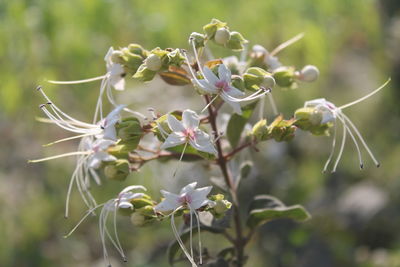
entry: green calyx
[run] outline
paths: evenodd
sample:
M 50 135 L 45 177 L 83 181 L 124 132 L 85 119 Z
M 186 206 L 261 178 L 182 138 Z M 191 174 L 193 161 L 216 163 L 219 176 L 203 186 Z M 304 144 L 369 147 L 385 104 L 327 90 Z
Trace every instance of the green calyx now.
M 254 138 L 258 141 L 263 141 L 273 139 L 278 142 L 287 141 L 291 141 L 294 137 L 295 132 L 297 127 L 295 125 L 296 120 L 292 119 L 288 120 L 283 120 L 283 116 L 279 115 L 269 126 L 266 120 L 261 120 L 254 125 L 251 133 Z
M 259 67 L 252 67 L 248 69 L 247 69 L 243 76 L 243 78 L 245 85 L 246 89 L 253 91 L 260 89 L 260 87 L 268 88 L 272 88 L 275 84 L 275 80 L 272 76 L 272 74 Z
M 295 88 L 298 86 L 297 85 L 295 81 L 295 69 L 291 67 L 280 67 L 275 70 L 274 69 L 273 77 L 275 80 L 277 85 L 281 86 L 279 87 Z
M 328 136 L 329 134 L 329 128 L 332 127 L 332 123 L 327 123 L 321 124 L 322 118 L 322 114 L 319 112 L 314 108 L 311 108 L 305 107 L 303 108 L 297 109 L 295 113 L 295 118 L 296 120 L 295 125 L 299 128 L 305 131 L 308 131 L 314 135 L 319 136 Z
M 115 180 L 122 181 L 126 179 L 130 172 L 130 165 L 128 160 L 124 159 L 116 159 L 118 160 L 112 162 L 108 162 L 104 168 L 104 173 L 107 178 L 111 180 Z
M 215 205 L 211 208 L 209 210 L 216 218 L 220 218 L 224 217 L 225 213 L 232 207 L 232 203 L 224 198 L 224 195 L 220 194 L 216 194 L 218 195 L 211 195 L 209 199 L 215 202 Z

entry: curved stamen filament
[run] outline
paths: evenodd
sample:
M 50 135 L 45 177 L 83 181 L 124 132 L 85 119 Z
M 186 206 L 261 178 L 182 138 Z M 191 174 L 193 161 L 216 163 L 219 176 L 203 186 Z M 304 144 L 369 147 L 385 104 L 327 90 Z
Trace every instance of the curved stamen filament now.
M 300 33 L 287 41 L 281 44 L 273 50 L 270 54 L 270 56 L 274 56 L 287 47 L 298 41 L 304 37 L 304 33 Z
M 339 152 L 335 162 L 334 166 L 332 170 L 332 173 L 336 172 L 336 169 L 342 156 L 344 149 L 346 140 L 346 136 L 347 132 L 346 127 L 343 126 L 343 129 L 342 140 Z
M 27 162 L 32 163 L 34 163 L 46 161 L 59 158 L 71 156 L 80 155 L 88 155 L 92 153 L 93 152 L 87 151 L 78 151 L 76 152 L 71 152 L 58 155 L 48 157 L 34 160 L 30 160 Z
M 62 81 L 48 80 L 47 82 L 54 84 L 64 85 L 77 84 L 86 83 L 96 81 L 103 79 L 106 75 L 102 75 L 97 77 L 85 79 L 80 80 L 68 81 Z
M 330 154 L 327 161 L 326 162 L 324 166 L 323 171 L 325 173 L 327 169 L 327 168 L 331 161 L 334 154 L 335 147 L 336 145 L 337 129 L 337 125 L 338 124 L 334 123 L 334 131 L 332 145 Z

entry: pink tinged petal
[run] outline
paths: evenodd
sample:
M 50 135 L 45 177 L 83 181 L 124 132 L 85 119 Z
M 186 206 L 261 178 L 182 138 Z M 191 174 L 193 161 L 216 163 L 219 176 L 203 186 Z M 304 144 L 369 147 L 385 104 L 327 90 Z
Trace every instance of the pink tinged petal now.
M 194 183 L 191 183 L 182 188 L 180 192 L 180 195 L 187 193 L 188 193 L 192 192 L 195 188 L 197 184 L 197 182 L 192 182 Z
M 168 114 L 167 120 L 168 122 L 169 128 L 174 132 L 181 132 L 185 131 L 185 129 L 181 122 L 178 120 L 177 120 L 175 116 Z
M 179 196 L 175 194 L 171 193 L 167 191 L 161 190 L 162 195 L 166 198 L 165 199 L 153 208 L 157 211 L 162 212 L 164 212 L 174 210 L 180 206 L 181 205 L 179 201 Z
M 186 137 L 182 135 L 175 133 L 171 133 L 164 142 L 161 146 L 161 149 L 166 149 L 168 148 L 177 146 L 185 143 L 186 141 Z
M 244 96 L 245 94 L 245 93 L 234 87 L 233 86 L 229 86 L 229 90 L 225 92 L 228 94 L 233 97 L 235 97 Z
M 203 70 L 205 76 L 204 78 L 208 83 L 213 85 L 217 83 L 220 79 L 218 79 L 218 78 L 208 67 L 204 67 Z
M 242 114 L 241 106 L 240 106 L 239 102 L 234 102 L 232 101 L 227 97 L 223 94 L 220 95 L 223 100 L 229 105 L 233 108 L 234 112 L 240 115 Z
M 182 123 L 184 128 L 187 129 L 194 129 L 198 127 L 200 121 L 198 115 L 193 111 L 188 109 L 184 111 L 182 117 Z
M 224 64 L 220 64 L 218 69 L 219 79 L 220 80 L 222 80 L 228 83 L 232 82 L 231 81 L 231 73 L 230 69 L 225 66 Z

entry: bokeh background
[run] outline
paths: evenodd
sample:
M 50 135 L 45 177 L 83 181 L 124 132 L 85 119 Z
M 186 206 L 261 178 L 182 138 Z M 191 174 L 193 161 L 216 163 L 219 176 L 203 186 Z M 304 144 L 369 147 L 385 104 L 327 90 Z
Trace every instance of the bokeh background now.
M 329 152 L 331 139 L 300 133 L 291 144 L 267 142 L 260 147 L 261 152 L 246 154 L 257 162 L 251 177 L 243 181 L 240 196 L 244 210 L 253 193 L 273 194 L 288 204 L 304 204 L 314 217 L 303 225 L 287 221 L 277 221 L 262 227 L 247 249 L 250 266 L 302 266 L 306 267 L 353 266 L 400 266 L 400 148 L 399 91 L 400 75 L 400 3 L 396 0 L 336 0 L 226 1 L 204 0 L 153 1 L 73 0 L 66 1 L 34 0 L 0 1 L 0 223 L 0 266 L 104 266 L 96 218 L 90 218 L 68 239 L 63 238 L 85 212 L 79 196 L 74 192 L 70 220 L 63 219 L 64 203 L 69 179 L 73 168 L 73 160 L 59 160 L 38 164 L 28 164 L 26 160 L 74 150 L 77 143 L 69 142 L 45 149 L 41 145 L 69 135 L 56 127 L 38 122 L 35 118 L 42 115 L 37 106 L 44 101 L 34 88 L 41 83 L 49 95 L 68 113 L 83 120 L 91 120 L 98 91 L 97 83 L 72 86 L 50 86 L 45 79 L 71 80 L 97 76 L 105 72 L 103 57 L 110 46 L 121 47 L 133 42 L 139 43 L 150 49 L 154 47 L 187 47 L 187 38 L 192 31 L 198 31 L 214 17 L 229 22 L 232 29 L 240 31 L 252 44 L 261 44 L 270 49 L 300 32 L 306 33 L 304 38 L 280 54 L 283 63 L 300 67 L 307 64 L 319 66 L 322 75 L 316 83 L 303 85 L 298 90 L 274 90 L 279 110 L 288 117 L 307 100 L 323 96 L 339 105 L 349 102 L 369 92 L 391 77 L 393 82 L 376 96 L 345 111 L 358 127 L 383 165 L 377 170 L 364 153 L 367 164 L 364 171 L 359 170 L 354 146 L 349 141 L 337 174 L 322 174 L 321 170 Z M 134 228 L 124 217 L 118 223 L 123 245 L 128 253 L 129 262 L 123 265 L 115 251 L 110 249 L 115 266 L 167 266 L 166 248 L 173 237 L 168 222 L 143 228 Z M 157 80 L 146 85 L 129 82 L 127 92 L 118 95 L 118 99 L 144 114 L 149 106 L 165 113 L 176 107 L 198 109 L 203 105 L 190 88 L 170 87 Z M 184 174 L 186 170 L 196 170 L 202 167 L 184 164 L 177 180 L 170 181 L 171 167 L 153 163 L 130 176 L 124 184 L 105 180 L 104 186 L 92 188 L 99 201 L 110 199 L 125 185 L 143 183 L 156 197 L 161 186 L 173 189 L 174 185 L 196 178 L 193 172 Z M 219 236 L 205 235 L 205 245 L 222 246 Z M 218 56 L 225 56 L 226 51 L 218 50 Z M 208 183 L 203 176 L 202 184 Z

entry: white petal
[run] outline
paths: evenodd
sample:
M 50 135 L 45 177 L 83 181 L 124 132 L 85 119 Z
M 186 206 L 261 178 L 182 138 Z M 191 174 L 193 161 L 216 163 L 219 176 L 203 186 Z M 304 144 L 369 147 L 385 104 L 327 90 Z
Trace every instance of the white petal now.
M 191 183 L 182 188 L 180 192 L 180 195 L 191 192 L 194 190 L 197 184 L 197 182 L 192 182 L 194 183 Z
M 305 107 L 314 107 L 318 105 L 326 105 L 326 104 L 328 101 L 324 98 L 318 98 L 320 99 L 316 99 L 308 101 L 305 102 Z
M 194 129 L 198 127 L 200 121 L 198 115 L 193 111 L 188 109 L 184 111 L 182 117 L 182 123 L 184 128 L 187 129 Z
M 130 202 L 126 201 L 120 201 L 118 205 L 118 208 L 126 209 L 130 208 L 131 210 L 133 207 L 133 206 Z
M 120 116 L 120 112 L 127 106 L 125 105 L 119 105 L 111 111 L 107 116 L 106 118 L 109 124 L 114 123 L 115 125 L 116 121 L 114 120 L 119 120 Z
M 107 153 L 103 151 L 98 151 L 100 152 L 96 152 L 93 156 L 93 158 L 95 158 L 101 161 L 114 161 L 118 159 L 114 156 Z
M 200 88 L 207 93 L 214 94 L 215 94 L 219 91 L 218 90 L 215 86 L 215 85 L 210 83 L 206 80 L 204 79 L 202 79 L 197 81 Z
M 218 68 L 219 79 L 225 81 L 229 83 L 231 82 L 231 73 L 230 69 L 225 66 L 224 64 L 220 64 Z
M 121 194 L 123 194 L 130 191 L 136 190 L 140 190 L 147 191 L 147 190 L 144 186 L 138 185 L 132 185 L 130 186 L 129 186 L 123 189 L 120 193 Z
M 118 140 L 117 139 L 117 134 L 114 123 L 113 125 L 109 125 L 104 128 L 103 133 L 104 134 L 98 136 L 101 138 L 108 139 L 114 141 Z
M 101 160 L 98 158 L 94 157 L 90 157 L 88 160 L 88 164 L 89 168 L 96 169 L 98 169 L 99 168 L 101 164 Z
M 211 192 L 212 188 L 212 186 L 207 186 L 209 187 L 205 187 L 194 190 L 191 194 L 191 198 L 192 200 L 190 204 L 190 205 L 193 209 L 197 209 L 203 206 L 209 202 L 208 198 L 207 200 L 207 195 Z
M 264 53 L 267 54 L 268 52 L 263 46 L 259 45 L 254 45 L 252 49 L 254 52 Z
M 205 66 L 203 69 L 203 70 L 205 77 L 204 77 L 208 82 L 209 83 L 212 85 L 215 85 L 219 80 L 217 76 L 207 67 Z
M 173 132 L 182 132 L 186 130 L 180 121 L 176 119 L 176 117 L 170 114 L 169 113 L 167 118 L 169 127 Z
M 190 145 L 196 149 L 197 150 L 212 154 L 216 154 L 217 152 L 211 139 L 209 135 L 198 129 L 195 133 L 195 140 L 189 140 Z
M 104 58 L 105 63 L 106 61 L 107 66 L 108 66 L 112 64 L 111 57 L 111 56 L 114 51 L 113 47 L 110 47 Z
M 164 142 L 161 146 L 161 149 L 166 149 L 168 148 L 177 146 L 185 143 L 186 142 L 186 138 L 183 136 L 176 133 L 171 133 Z
M 123 77 L 119 76 L 114 76 L 110 77 L 110 82 L 113 87 L 117 90 L 122 91 L 125 89 L 125 79 Z
M 235 97 L 244 96 L 245 94 L 245 93 L 234 87 L 233 86 L 229 86 L 229 90 L 225 92 L 228 94 L 233 97 Z
M 179 196 L 175 194 L 162 190 L 161 191 L 161 192 L 165 198 L 165 199 L 153 208 L 157 211 L 164 212 L 174 210 L 180 206 L 179 200 Z
M 111 146 L 115 144 L 115 142 L 111 140 L 99 139 L 97 139 L 94 143 L 93 141 L 92 147 L 93 149 L 104 150 Z

